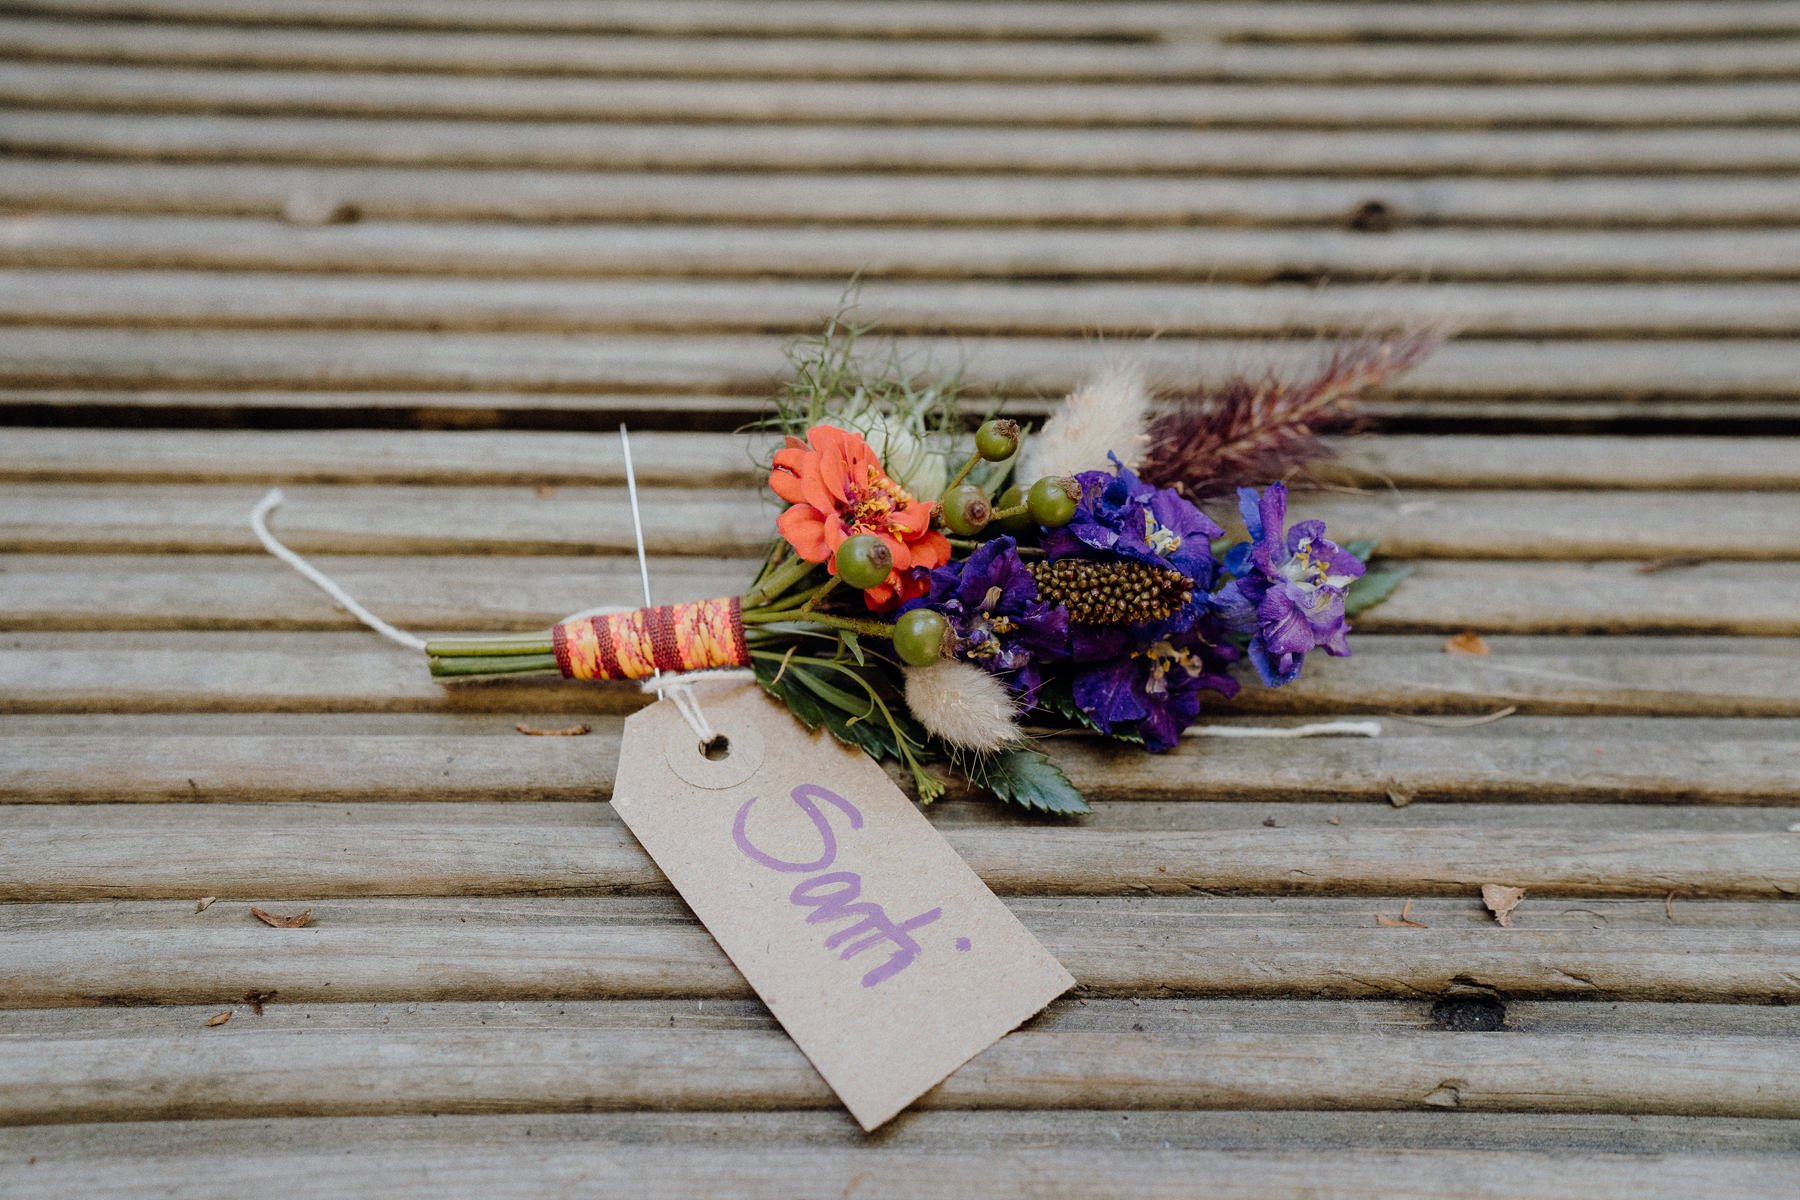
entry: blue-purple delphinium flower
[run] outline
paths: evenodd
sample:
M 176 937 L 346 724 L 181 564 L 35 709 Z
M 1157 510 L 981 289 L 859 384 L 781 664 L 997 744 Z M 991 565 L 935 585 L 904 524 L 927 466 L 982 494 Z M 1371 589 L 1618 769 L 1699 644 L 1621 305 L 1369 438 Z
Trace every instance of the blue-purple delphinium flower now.
M 1115 460 L 1115 471 L 1086 471 L 1075 476 L 1083 491 L 1074 518 L 1061 529 L 1045 530 L 1041 545 L 1051 559 L 1112 554 L 1137 561 L 1174 568 L 1193 581 L 1197 593 L 1209 591 L 1219 566 L 1211 551 L 1211 540 L 1224 531 L 1178 492 L 1149 485 Z
M 1045 668 L 1068 655 L 1068 620 L 1063 608 L 1046 605 L 1039 600 L 1036 583 L 1017 553 L 1013 537 L 998 537 L 979 546 L 967 559 L 932 570 L 928 595 L 904 605 L 902 611 L 925 607 L 942 613 L 953 628 L 955 655 L 996 674 L 1029 705 L 1043 681 Z
M 1270 485 L 1259 497 L 1253 488 L 1239 489 L 1240 508 L 1251 539 L 1230 548 L 1223 565 L 1235 578 L 1216 594 L 1215 602 L 1222 616 L 1238 631 L 1252 633 L 1248 654 L 1264 683 L 1275 688 L 1298 676 L 1305 652 L 1318 647 L 1335 656 L 1349 656 L 1344 608 L 1347 587 L 1365 572 L 1363 562 L 1325 538 L 1325 523 L 1315 520 L 1302 521 L 1286 529 L 1286 488 L 1280 483 Z
M 1240 656 L 1235 647 L 1210 637 L 1214 623 L 1208 618 L 1189 631 L 1156 641 L 1112 659 L 1084 666 L 1073 678 L 1073 700 L 1102 733 L 1137 733 L 1151 752 L 1162 753 L 1174 748 L 1182 732 L 1200 715 L 1200 691 L 1210 689 L 1228 699 L 1235 695 L 1239 684 L 1229 673 L 1230 664 Z

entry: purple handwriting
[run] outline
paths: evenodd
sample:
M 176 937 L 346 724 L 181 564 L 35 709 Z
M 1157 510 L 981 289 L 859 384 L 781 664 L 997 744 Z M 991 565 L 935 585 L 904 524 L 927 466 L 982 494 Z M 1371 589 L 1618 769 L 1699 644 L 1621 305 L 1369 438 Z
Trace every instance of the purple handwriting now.
M 823 943 L 825 950 L 838 950 L 841 961 L 884 944 L 894 948 L 888 959 L 862 976 L 861 985 L 868 989 L 901 972 L 917 958 L 922 949 L 911 933 L 940 919 L 942 908 L 934 908 L 898 923 L 890 919 L 881 905 L 861 899 L 862 879 L 855 871 L 831 870 L 838 852 L 837 836 L 819 800 L 841 811 L 852 831 L 863 828 L 862 813 L 845 798 L 821 786 L 802 783 L 789 792 L 793 803 L 810 819 L 820 837 L 821 853 L 811 862 L 791 862 L 766 853 L 750 840 L 747 830 L 748 817 L 758 798 L 752 797 L 738 809 L 733 826 L 733 842 L 747 858 L 770 870 L 800 874 L 823 872 L 798 883 L 788 895 L 792 905 L 810 910 L 805 919 L 808 924 L 826 924 L 849 920 L 855 922 L 828 934 Z

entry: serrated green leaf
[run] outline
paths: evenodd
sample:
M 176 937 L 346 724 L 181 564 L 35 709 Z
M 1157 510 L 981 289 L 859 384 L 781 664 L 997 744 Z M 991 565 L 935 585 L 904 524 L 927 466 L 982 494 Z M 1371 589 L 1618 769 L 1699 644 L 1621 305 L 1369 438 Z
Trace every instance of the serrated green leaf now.
M 1004 802 L 1015 804 L 1032 811 L 1057 815 L 1085 814 L 1092 811 L 1085 799 L 1053 761 L 1036 749 L 1020 748 L 997 753 L 985 759 L 979 783 Z
M 1366 572 L 1363 576 L 1353 581 L 1347 591 L 1345 602 L 1345 617 L 1353 617 L 1374 607 L 1389 598 L 1403 581 L 1414 572 L 1411 567 L 1402 566 Z

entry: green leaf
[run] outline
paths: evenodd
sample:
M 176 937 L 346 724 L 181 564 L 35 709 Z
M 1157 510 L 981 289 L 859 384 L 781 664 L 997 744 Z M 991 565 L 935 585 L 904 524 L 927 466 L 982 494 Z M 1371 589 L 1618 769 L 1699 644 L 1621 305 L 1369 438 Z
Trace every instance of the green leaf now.
M 849 651 L 858 666 L 866 666 L 866 659 L 857 633 L 849 630 L 840 630 L 839 635 L 840 640 Z
M 1343 542 L 1341 548 L 1351 554 L 1362 562 L 1367 563 L 1375 552 L 1379 542 L 1372 539 L 1360 539 Z
M 971 774 L 971 780 L 990 791 L 1001 800 L 1036 812 L 1059 815 L 1085 814 L 1092 811 L 1085 799 L 1053 761 L 1036 749 L 1020 748 L 998 753 L 983 759 L 982 768 Z
M 1353 581 L 1347 591 L 1345 603 L 1345 616 L 1350 617 L 1355 616 L 1372 608 L 1389 598 L 1399 586 L 1401 582 L 1414 572 L 1408 565 L 1366 572 L 1363 576 Z

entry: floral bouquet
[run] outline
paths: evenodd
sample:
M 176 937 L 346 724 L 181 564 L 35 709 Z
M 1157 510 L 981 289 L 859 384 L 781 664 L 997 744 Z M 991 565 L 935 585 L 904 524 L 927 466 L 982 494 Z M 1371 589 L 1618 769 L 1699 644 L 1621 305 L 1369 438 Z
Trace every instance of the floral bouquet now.
M 1141 371 L 1114 366 L 1066 398 L 1035 431 L 991 414 L 970 434 L 955 383 L 919 387 L 892 358 L 880 372 L 865 368 L 854 347 L 859 330 L 835 318 L 823 336 L 799 344 L 795 374 L 770 424 L 786 438 L 769 465 L 768 487 L 783 505 L 763 567 L 738 596 L 570 619 L 539 635 L 434 640 L 425 647 L 436 677 L 550 673 L 583 680 L 644 679 L 657 672 L 745 668 L 799 720 L 908 770 L 923 803 L 946 791 L 932 764 L 948 765 L 981 791 L 1039 812 L 1083 813 L 1085 800 L 1033 741 L 1032 730 L 1082 729 L 1161 754 L 1200 716 L 1204 693 L 1229 701 L 1246 673 L 1275 688 L 1296 678 L 1309 651 L 1349 655 L 1347 616 L 1392 592 L 1399 572 L 1364 572 L 1372 544 L 1333 543 L 1320 520 L 1290 521 L 1284 478 L 1325 452 L 1321 436 L 1353 425 L 1358 393 L 1420 360 L 1438 340 L 1422 331 L 1342 342 L 1307 376 L 1245 375 L 1153 405 Z M 1198 504 L 1234 490 L 1248 538 L 1221 550 L 1224 531 Z

